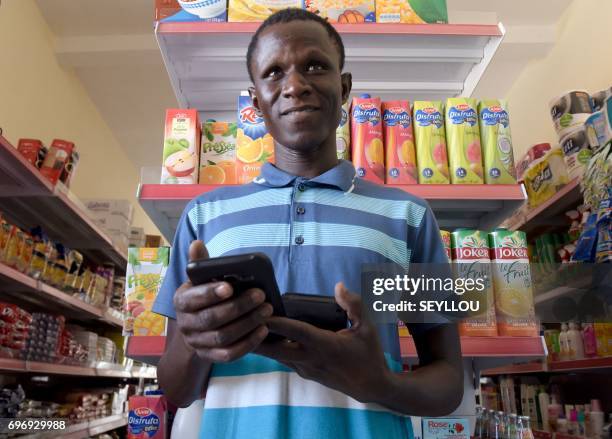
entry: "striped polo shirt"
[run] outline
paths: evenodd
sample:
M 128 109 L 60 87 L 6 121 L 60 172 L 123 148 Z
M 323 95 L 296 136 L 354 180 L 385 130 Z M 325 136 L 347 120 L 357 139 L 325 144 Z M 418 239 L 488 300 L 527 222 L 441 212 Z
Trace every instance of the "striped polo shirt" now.
M 188 204 L 178 224 L 167 274 L 153 309 L 157 313 L 175 318 L 172 300 L 175 291 L 187 279 L 185 270 L 188 260 L 188 248 L 192 240 L 199 239 L 204 242 L 211 257 L 257 252 L 264 252 L 273 263 L 280 291 L 333 296 L 336 282 L 343 281 L 350 292 L 361 293 L 361 264 L 394 263 L 405 267 L 412 263 L 448 263 L 434 215 L 426 202 L 404 191 L 375 184 L 356 177 L 353 164 L 341 160 L 338 165 L 317 177 L 308 179 L 288 174 L 268 163 L 263 166 L 260 176 L 248 185 L 220 188 L 197 197 Z M 290 369 L 273 360 L 254 354 L 249 354 L 234 362 L 213 365 L 206 395 L 200 438 L 320 439 L 327 438 L 375 439 L 413 438 L 410 418 L 393 412 L 378 405 L 361 403 L 344 394 L 300 377 Z M 401 363 L 397 326 L 392 324 L 378 326 L 380 339 L 390 370 L 401 371 Z M 427 325 L 411 325 L 413 335 L 428 329 Z

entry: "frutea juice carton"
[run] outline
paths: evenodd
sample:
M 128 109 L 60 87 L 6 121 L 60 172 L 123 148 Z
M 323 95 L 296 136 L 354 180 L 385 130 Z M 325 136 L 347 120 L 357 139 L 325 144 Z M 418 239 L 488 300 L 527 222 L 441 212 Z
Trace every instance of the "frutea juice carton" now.
M 274 142 L 272 136 L 268 133 L 262 116 L 258 114 L 254 107 L 251 99 L 247 92 L 241 92 L 238 103 L 236 147 L 237 184 L 244 184 L 249 183 L 260 174 L 261 168 L 266 161 L 274 162 Z
M 236 138 L 237 126 L 235 123 L 214 121 L 210 120 L 202 124 L 202 134 L 200 164 L 199 181 L 200 184 L 236 184 Z
M 366 180 L 381 184 L 384 183 L 384 177 L 385 173 L 384 166 L 384 151 L 381 114 L 381 103 L 378 97 L 373 98 L 366 94 L 359 97 L 354 97 L 352 103 L 351 118 L 352 159 L 358 176 Z
M 193 109 L 168 109 L 166 111 L 164 145 L 163 152 L 163 163 L 161 177 L 161 184 L 196 184 L 198 181 L 198 171 L 200 143 L 200 127 L 197 110 Z
M 350 160 L 350 136 L 349 105 L 348 101 L 342 105 L 341 110 L 341 118 L 340 123 L 336 130 L 336 141 L 337 155 L 338 159 Z
M 497 336 L 497 327 L 494 294 L 491 278 L 491 270 L 487 235 L 483 231 L 468 229 L 458 229 L 451 233 L 451 249 L 454 272 L 458 278 L 480 280 L 484 283 L 484 290 L 479 291 L 475 289 L 464 293 L 461 298 L 468 301 L 477 302 L 480 306 L 479 311 L 463 319 L 459 325 L 459 331 L 461 336 Z
M 449 176 L 443 106 L 440 101 L 415 101 L 413 104 L 413 110 L 414 132 L 416 143 L 416 154 L 418 169 L 418 182 L 421 184 L 449 184 Z
M 480 130 L 484 165 L 484 179 L 486 184 L 516 184 L 516 171 L 514 163 L 513 150 L 508 111 L 506 100 L 481 100 L 478 106 Z
M 388 101 L 382 103 L 382 112 L 386 165 L 385 182 L 389 184 L 417 184 L 417 178 L 416 155 L 415 151 L 412 121 L 409 102 L 405 100 L 400 100 L 396 101 Z
M 483 184 L 483 173 L 479 126 L 478 121 L 477 100 L 469 98 L 449 98 L 446 103 L 446 133 L 448 148 L 451 182 L 453 184 Z
M 167 426 L 167 419 L 168 409 L 165 397 L 161 395 L 147 395 L 145 396 L 130 396 L 128 403 L 129 408 L 128 419 L 128 439 L 165 439 L 168 437 Z
M 506 229 L 497 229 L 489 234 L 489 241 L 492 263 L 492 273 L 495 295 L 496 313 L 498 324 L 498 331 L 500 336 L 538 336 L 538 327 L 535 316 L 531 277 L 525 233 L 520 231 L 510 231 Z

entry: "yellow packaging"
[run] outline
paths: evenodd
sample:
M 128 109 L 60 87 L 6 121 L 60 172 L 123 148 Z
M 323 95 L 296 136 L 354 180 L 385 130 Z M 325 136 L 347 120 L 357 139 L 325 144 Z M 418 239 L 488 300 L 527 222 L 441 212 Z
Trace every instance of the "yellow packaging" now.
M 596 340 L 596 348 L 597 356 L 604 357 L 608 355 L 608 346 L 606 334 L 606 323 L 594 323 L 594 328 Z
M 536 207 L 553 196 L 560 188 L 569 182 L 569 178 L 561 149 L 557 147 L 547 152 L 544 156 L 532 164 L 524 173 L 524 181 L 529 201 L 530 207 Z
M 398 320 L 398 333 L 400 337 L 406 337 L 410 336 L 409 330 L 408 329 L 404 322 L 400 320 L 399 322 Z
M 317 14 L 333 23 L 351 23 L 376 22 L 376 11 L 375 0 L 304 0 L 305 9 Z
M 341 108 L 341 120 L 339 125 L 336 130 L 336 139 L 337 155 L 338 159 L 351 160 L 350 148 L 351 148 L 350 136 L 351 132 L 349 120 L 349 105 L 348 100 Z
M 302 4 L 301 0 L 229 0 L 228 7 L 228 22 L 256 22 L 263 21 L 272 14 L 282 9 L 291 8 L 302 9 Z
M 383 23 L 400 23 L 415 24 L 438 23 L 448 23 L 448 18 L 446 0 L 376 0 L 376 22 Z
M 5 262 L 5 253 L 7 245 L 9 239 L 12 226 L 0 215 L 0 262 Z
M 236 184 L 236 134 L 237 128 L 236 123 L 211 121 L 208 121 L 202 124 L 202 131 L 199 182 L 201 184 Z

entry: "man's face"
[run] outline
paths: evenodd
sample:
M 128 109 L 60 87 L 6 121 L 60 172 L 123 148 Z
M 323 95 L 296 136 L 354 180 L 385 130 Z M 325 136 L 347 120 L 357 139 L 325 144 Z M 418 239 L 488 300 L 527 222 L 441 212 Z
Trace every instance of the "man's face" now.
M 325 29 L 321 24 L 309 21 L 294 21 L 289 23 L 275 24 L 264 30 L 260 36 L 251 64 L 251 68 L 255 87 L 250 89 L 254 104 L 263 114 L 267 128 L 276 141 L 287 148 L 298 151 L 307 151 L 320 146 L 333 135 L 340 121 L 340 106 L 348 99 L 351 83 L 350 73 L 341 75 L 339 64 L 339 51 Z

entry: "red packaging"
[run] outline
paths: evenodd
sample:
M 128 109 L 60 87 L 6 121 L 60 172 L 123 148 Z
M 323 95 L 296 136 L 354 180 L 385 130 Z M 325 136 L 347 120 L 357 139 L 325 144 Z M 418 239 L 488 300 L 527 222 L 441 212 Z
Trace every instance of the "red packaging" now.
M 5 303 L 0 303 L 0 319 L 8 323 L 12 324 L 16 324 L 20 322 L 29 325 L 32 320 L 32 316 L 28 312 L 13 304 Z
M 167 413 L 168 411 L 166 399 L 160 395 L 151 395 L 147 396 L 133 396 L 129 398 L 128 431 L 128 439 L 166 439 L 168 434 L 167 429 Z
M 53 184 L 57 183 L 57 182 L 65 168 L 66 164 L 70 159 L 74 147 L 74 143 L 58 139 L 54 139 L 42 165 L 40 169 L 42 174 Z
M 532 146 L 516 163 L 516 169 L 518 180 L 522 181 L 524 172 L 527 170 L 532 162 L 542 157 L 552 148 L 550 143 L 541 143 Z
M 385 154 L 385 183 L 390 184 L 417 184 L 417 173 L 416 158 L 410 105 L 407 100 L 382 102 L 382 117 L 384 134 Z
M 351 135 L 352 159 L 358 176 L 364 179 L 377 183 L 384 183 L 385 178 L 384 159 L 384 150 L 381 114 L 381 107 L 380 98 L 372 98 L 368 95 L 361 95 L 363 96 L 353 98 L 351 112 Z
M 173 15 L 180 11 L 181 9 L 180 5 L 178 4 L 177 0 L 155 0 L 155 20 L 158 21 Z
M 69 187 L 76 170 L 79 160 L 79 155 L 74 149 L 69 158 L 66 162 L 63 170 L 60 177 L 60 181 Z
M 46 152 L 41 141 L 36 139 L 19 139 L 18 146 L 18 150 L 23 157 L 29 162 L 36 167 L 40 167 L 41 164 Z

